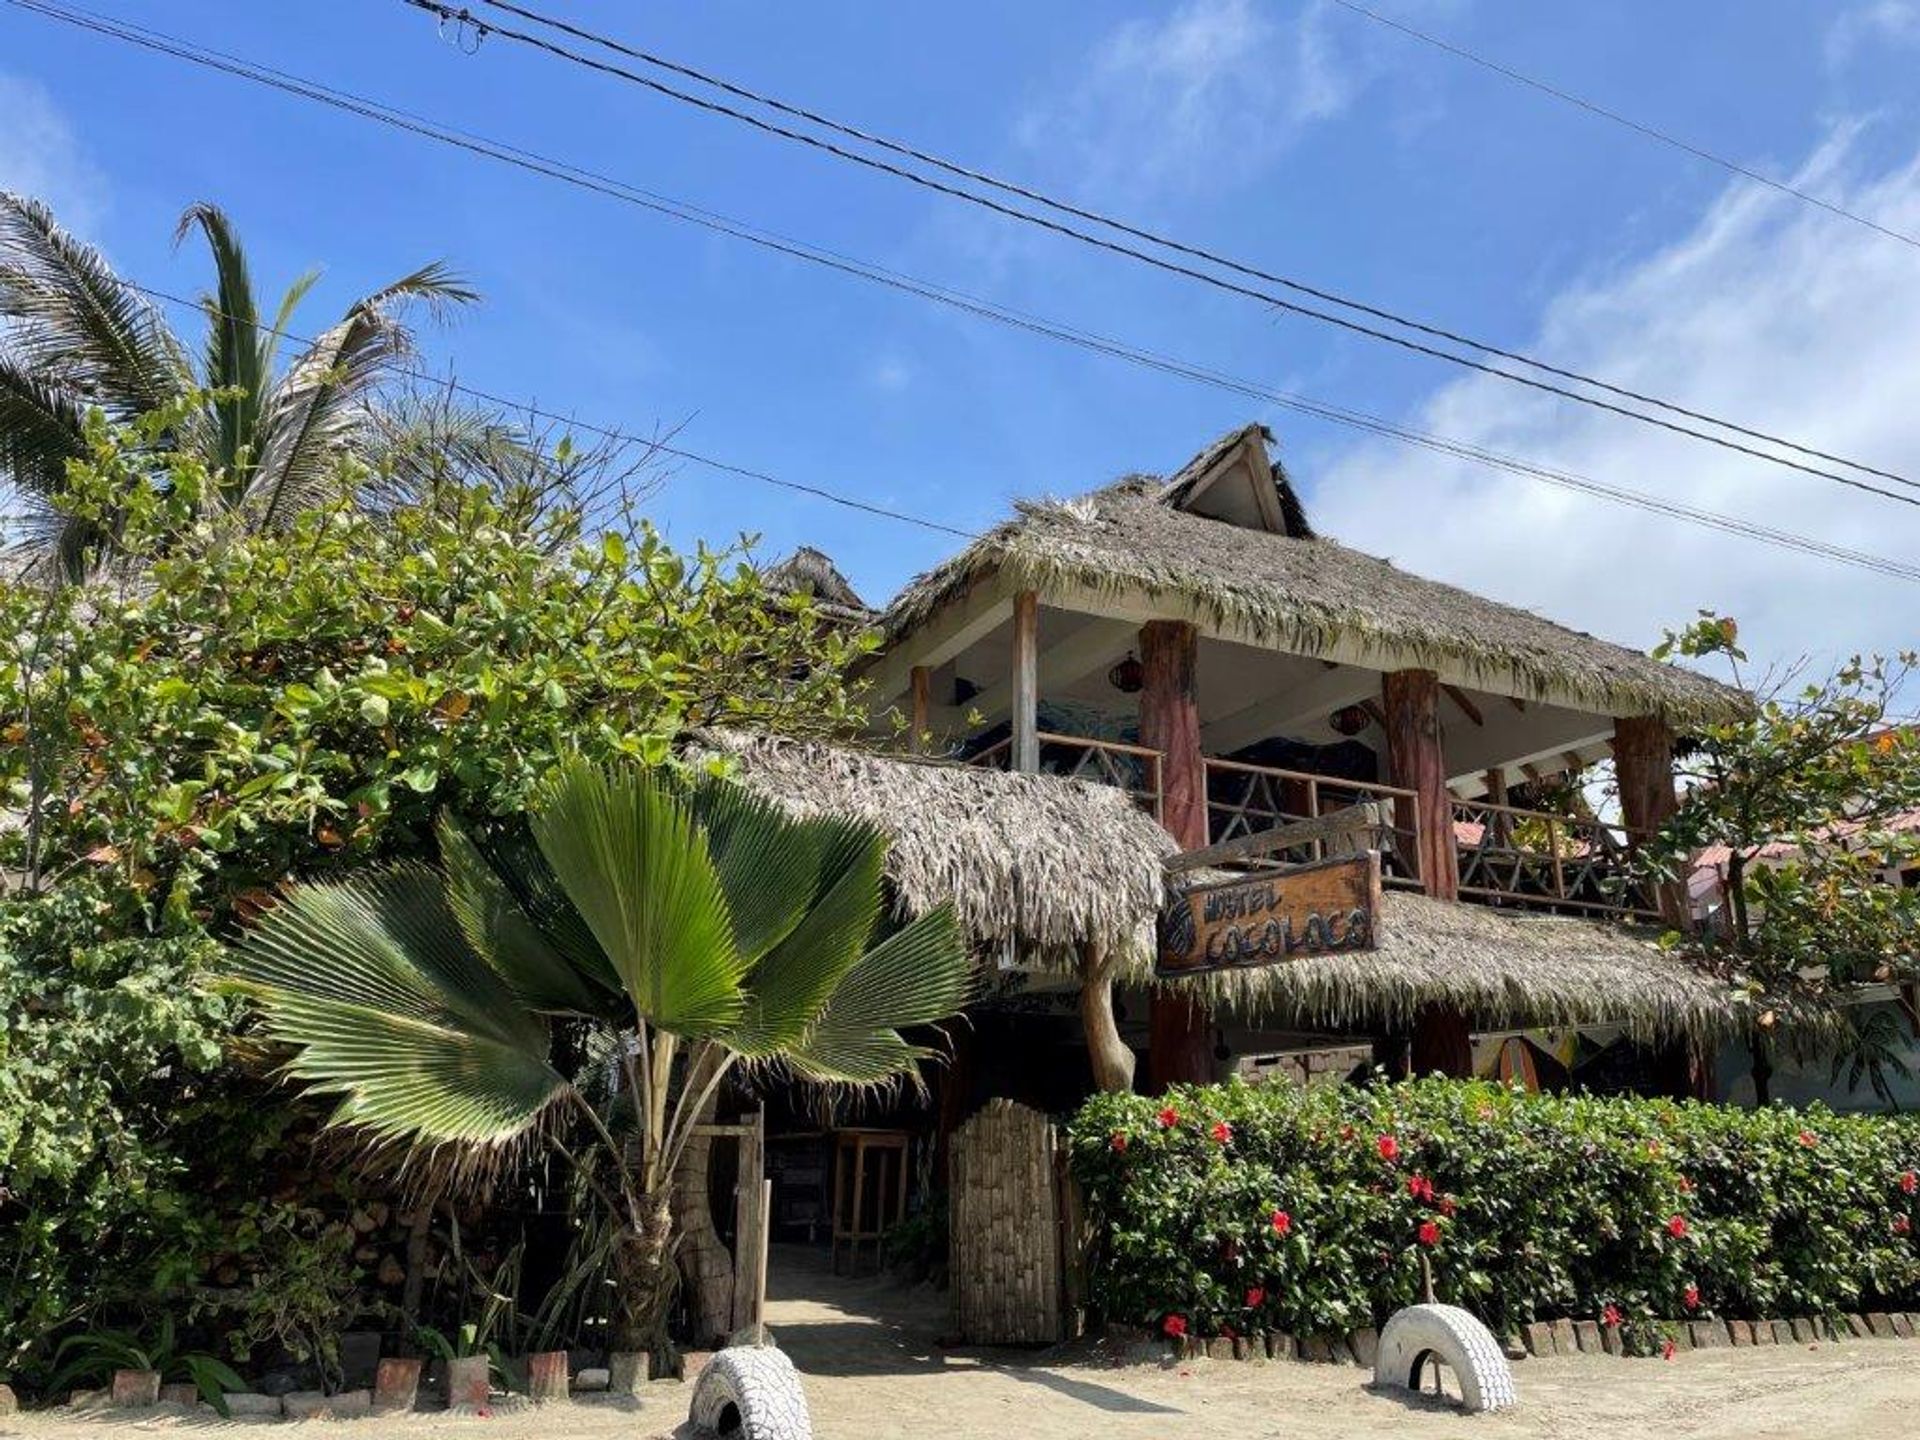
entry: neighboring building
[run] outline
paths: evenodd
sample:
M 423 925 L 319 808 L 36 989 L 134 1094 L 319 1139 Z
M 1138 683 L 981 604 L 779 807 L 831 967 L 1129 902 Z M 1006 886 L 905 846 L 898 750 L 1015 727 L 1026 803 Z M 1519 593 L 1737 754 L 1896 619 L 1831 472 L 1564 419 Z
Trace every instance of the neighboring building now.
M 907 910 L 954 896 L 976 941 L 1002 958 L 1002 986 L 974 1016 L 975 1058 L 943 1103 L 1005 1092 L 1057 1103 L 1110 1063 L 1114 1036 L 1152 1085 L 1231 1072 L 1319 1074 L 1357 1054 L 1458 1074 L 1496 1065 L 1523 1079 L 1562 1063 L 1619 1081 L 1685 1089 L 1684 1046 L 1735 1023 L 1721 987 L 1649 944 L 1650 922 L 1682 916 L 1682 897 L 1635 890 L 1621 864 L 1636 839 L 1676 807 L 1671 761 L 1675 733 L 1747 708 L 1742 692 L 1317 536 L 1259 426 L 1224 435 L 1165 481 L 1136 476 L 1072 500 L 1036 503 L 910 585 L 878 618 L 885 646 L 868 671 L 873 709 L 905 712 L 919 748 L 955 764 L 753 741 L 734 745 L 744 777 L 797 808 L 854 810 L 895 836 L 894 881 Z M 1149 988 L 1166 858 L 1354 805 L 1364 806 L 1386 881 L 1380 948 Z M 1621 778 L 1623 825 L 1529 809 L 1513 801 L 1557 776 L 1610 756 Z M 1558 1026 L 1558 1050 L 1502 1042 L 1515 1031 Z M 1319 840 L 1276 858 L 1312 860 L 1328 847 Z
M 1877 986 L 1864 987 L 1858 999 L 1863 1023 L 1873 1018 L 1908 1042 L 1895 1055 L 1913 1073 L 1907 1077 L 1890 1072 L 1886 1078 L 1894 1103 L 1902 1110 L 1920 1108 L 1920 987 Z M 1767 1090 L 1772 1098 L 1798 1105 L 1818 1100 L 1840 1110 L 1885 1108 L 1885 1102 L 1864 1082 L 1850 1085 L 1844 1066 L 1839 1075 L 1825 1058 L 1803 1063 L 1786 1054 L 1774 1055 Z M 1731 849 L 1716 845 L 1697 854 L 1687 878 L 1688 913 L 1696 926 L 1713 927 L 1724 923 Z M 1717 1067 L 1716 1090 L 1734 1103 L 1751 1103 L 1756 1094 L 1751 1051 L 1746 1045 L 1731 1045 L 1722 1050 Z M 1749 863 L 1762 866 L 1785 864 L 1798 852 L 1792 844 L 1776 843 L 1759 848 Z M 1920 863 L 1901 868 L 1883 867 L 1879 878 L 1886 884 L 1920 889 Z M 1920 831 L 1920 809 L 1894 817 L 1884 828 L 1897 832 Z M 1833 844 L 1848 846 L 1852 834 L 1844 828 L 1833 835 Z

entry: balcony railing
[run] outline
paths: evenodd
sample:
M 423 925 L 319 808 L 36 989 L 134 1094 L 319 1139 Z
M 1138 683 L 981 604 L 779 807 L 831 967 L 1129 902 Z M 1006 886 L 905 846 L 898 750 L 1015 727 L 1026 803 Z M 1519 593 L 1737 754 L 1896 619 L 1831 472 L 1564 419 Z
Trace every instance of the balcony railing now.
M 1478 801 L 1453 801 L 1452 812 L 1461 898 L 1485 904 L 1658 920 L 1659 896 L 1652 887 L 1632 879 L 1628 862 L 1639 836 L 1599 821 Z M 1419 796 L 1407 788 L 1209 757 L 1205 762 L 1209 843 L 1216 844 L 1357 806 L 1371 812 L 1368 825 L 1348 836 L 1302 842 L 1269 858 L 1304 864 L 1361 848 L 1380 851 L 1383 884 L 1418 889 Z M 1162 814 L 1163 781 L 1161 752 L 1147 746 L 1042 731 L 1038 735 L 1041 772 L 1115 786 L 1157 818 Z M 1008 736 L 973 756 L 971 764 L 1010 769 L 1013 742 Z
M 1380 850 L 1383 883 L 1418 889 L 1417 858 L 1418 796 L 1410 789 L 1222 759 L 1205 760 L 1210 844 L 1219 843 L 1354 806 L 1365 806 L 1374 816 L 1366 828 L 1342 839 L 1308 841 L 1271 857 L 1293 863 L 1305 863 L 1360 849 Z
M 1638 836 L 1624 828 L 1594 820 L 1477 801 L 1456 801 L 1452 807 L 1462 895 L 1489 902 L 1659 919 L 1658 895 L 1650 885 L 1633 878 L 1629 864 Z
M 1038 732 L 1040 772 L 1110 785 L 1125 791 L 1157 819 L 1161 814 L 1162 789 L 1161 752 L 1152 747 L 1045 732 Z M 1012 765 L 1012 737 L 1008 736 L 973 756 L 971 763 L 1006 770 Z

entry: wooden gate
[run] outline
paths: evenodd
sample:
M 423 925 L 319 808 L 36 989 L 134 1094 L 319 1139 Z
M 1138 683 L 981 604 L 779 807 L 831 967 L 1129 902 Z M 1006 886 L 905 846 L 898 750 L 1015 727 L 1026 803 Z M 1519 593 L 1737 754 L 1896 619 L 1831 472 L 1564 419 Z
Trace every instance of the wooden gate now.
M 1045 1114 L 1008 1100 L 996 1098 L 958 1130 L 953 1140 L 950 1198 L 950 1260 L 958 1329 L 969 1344 L 1053 1343 L 1063 1338 L 1063 1269 L 1060 1189 L 1056 1172 L 1056 1130 Z

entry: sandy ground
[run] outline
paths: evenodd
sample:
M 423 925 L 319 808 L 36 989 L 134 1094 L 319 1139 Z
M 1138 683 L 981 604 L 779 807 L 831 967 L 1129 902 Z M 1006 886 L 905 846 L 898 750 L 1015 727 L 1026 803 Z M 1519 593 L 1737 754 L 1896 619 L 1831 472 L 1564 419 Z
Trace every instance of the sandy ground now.
M 1392 1398 L 1369 1390 L 1364 1372 L 1352 1367 L 1211 1363 L 1115 1366 L 1084 1357 L 940 1349 L 935 1342 L 946 1320 L 943 1298 L 874 1282 L 838 1279 L 789 1257 L 777 1270 L 769 1317 L 779 1341 L 803 1371 L 820 1440 L 888 1440 L 930 1437 L 987 1440 L 1216 1436 L 1349 1440 L 1379 1436 L 1518 1437 L 1697 1437 L 1701 1440 L 1860 1440 L 1920 1434 L 1920 1342 L 1883 1341 L 1684 1354 L 1671 1362 L 1584 1357 L 1517 1363 L 1521 1407 L 1502 1415 L 1467 1417 L 1431 1400 Z M 638 1409 L 602 1402 L 497 1414 L 486 1420 L 429 1415 L 351 1422 L 308 1422 L 300 1432 L 352 1440 L 430 1440 L 479 1432 L 509 1440 L 683 1436 L 687 1387 L 656 1384 Z M 0 1435 L 30 1440 L 99 1440 L 104 1435 L 190 1430 L 249 1433 L 289 1426 L 221 1422 L 212 1416 L 158 1411 L 143 1414 L 50 1412 L 0 1419 Z

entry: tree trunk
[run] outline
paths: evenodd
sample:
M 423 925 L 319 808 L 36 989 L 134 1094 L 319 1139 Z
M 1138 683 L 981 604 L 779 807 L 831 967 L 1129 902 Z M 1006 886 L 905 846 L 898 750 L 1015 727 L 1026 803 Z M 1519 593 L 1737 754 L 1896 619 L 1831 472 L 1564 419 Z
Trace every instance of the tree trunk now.
M 659 1198 L 642 1196 L 614 1252 L 614 1264 L 618 1298 L 613 1319 L 611 1350 L 668 1353 L 666 1318 L 676 1283 L 671 1255 L 672 1219 L 668 1204 Z
M 714 1137 L 694 1132 L 688 1140 L 675 1176 L 672 1201 L 677 1263 L 687 1296 L 691 1335 L 696 1347 L 715 1341 L 723 1343 L 732 1328 L 734 1267 L 732 1254 L 720 1238 L 713 1216 L 710 1189 L 710 1168 Z M 685 1084 L 704 1087 L 712 1074 L 711 1064 L 701 1057 L 702 1063 L 690 1064 Z M 711 1125 L 717 1112 L 718 1091 L 706 1099 L 695 1119 L 695 1125 Z
M 1751 1076 L 1754 1086 L 1756 1108 L 1765 1108 L 1770 1102 L 1770 1087 L 1773 1070 L 1768 1044 L 1765 1039 L 1756 1037 L 1750 1044 Z
M 1103 1092 L 1126 1093 L 1132 1089 L 1135 1071 L 1135 1057 L 1120 1035 L 1113 1005 L 1113 979 L 1111 965 L 1097 944 L 1090 943 L 1083 948 L 1081 959 L 1080 1009 L 1095 1085 Z

